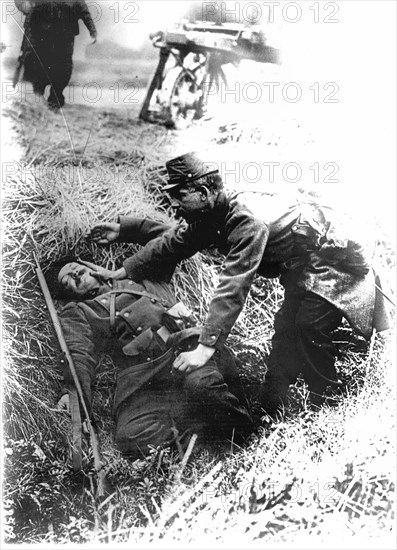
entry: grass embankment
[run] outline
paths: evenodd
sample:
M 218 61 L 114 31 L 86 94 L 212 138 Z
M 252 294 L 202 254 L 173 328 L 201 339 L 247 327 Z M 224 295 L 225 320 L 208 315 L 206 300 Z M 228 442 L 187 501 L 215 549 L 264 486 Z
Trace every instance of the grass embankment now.
M 334 409 L 324 408 L 317 415 L 305 408 L 306 389 L 299 383 L 291 391 L 290 415 L 283 421 L 273 424 L 241 450 L 235 448 L 231 454 L 221 450 L 195 449 L 187 466 L 174 453 L 154 450 L 149 459 L 131 463 L 121 457 L 112 444 L 111 402 L 115 368 L 106 357 L 98 371 L 94 403 L 104 458 L 113 490 L 103 503 L 94 498 L 92 464 L 89 448 L 85 448 L 82 474 L 73 474 L 68 454 L 70 435 L 68 417 L 55 409 L 60 382 L 57 346 L 32 267 L 32 250 L 37 249 L 43 268 L 66 252 L 89 255 L 99 263 L 115 268 L 135 247 L 116 245 L 108 249 L 95 247 L 83 237 L 96 221 L 114 219 L 120 214 L 147 215 L 159 220 L 168 219 L 169 213 L 156 189 L 165 176 L 163 165 L 172 153 L 177 134 L 158 126 L 148 126 L 111 111 L 92 111 L 96 118 L 87 121 L 87 111 L 77 106 L 64 110 L 69 132 L 61 115 L 54 115 L 39 103 L 14 106 L 9 112 L 26 152 L 21 166 L 7 177 L 3 209 L 7 235 L 3 249 L 5 349 L 7 361 L 3 376 L 5 448 L 4 502 L 6 515 L 5 541 L 10 542 L 77 542 L 134 543 L 138 545 L 200 545 L 255 546 L 286 544 L 339 548 L 387 545 L 393 524 L 394 472 L 394 383 L 391 342 L 376 336 L 369 351 L 347 328 L 339 332 L 340 352 L 338 363 L 347 394 Z M 229 340 L 239 356 L 245 385 L 255 388 L 263 372 L 272 332 L 273 315 L 283 296 L 276 282 L 258 280 Z M 177 295 L 203 317 L 221 265 L 218 256 L 199 255 L 179 268 L 173 284 Z M 393 263 L 384 251 L 384 265 Z

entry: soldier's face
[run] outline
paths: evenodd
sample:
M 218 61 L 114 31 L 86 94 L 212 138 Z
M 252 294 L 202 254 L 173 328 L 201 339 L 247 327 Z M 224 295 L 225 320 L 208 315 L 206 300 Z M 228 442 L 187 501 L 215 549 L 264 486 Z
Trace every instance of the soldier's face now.
M 177 216 L 182 217 L 189 223 L 199 220 L 203 215 L 205 209 L 205 205 L 202 199 L 202 195 L 199 190 L 190 189 L 183 187 L 177 187 L 168 191 L 171 199 L 171 205 Z
M 92 274 L 92 270 L 86 266 L 75 262 L 71 262 L 62 267 L 58 274 L 58 281 L 61 287 L 69 294 L 80 298 L 85 296 L 100 286 L 100 282 Z

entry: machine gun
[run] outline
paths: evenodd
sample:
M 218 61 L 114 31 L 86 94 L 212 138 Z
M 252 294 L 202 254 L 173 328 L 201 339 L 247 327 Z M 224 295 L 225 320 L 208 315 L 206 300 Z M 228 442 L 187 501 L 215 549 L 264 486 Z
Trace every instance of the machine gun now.
M 209 95 L 215 94 L 221 85 L 227 86 L 226 76 L 222 66 L 228 63 L 236 65 L 244 58 L 262 63 L 280 64 L 280 54 L 278 49 L 268 46 L 262 29 L 257 26 L 246 27 L 242 24 L 234 23 L 217 24 L 204 22 L 192 23 L 182 21 L 170 31 L 160 31 L 151 35 L 153 46 L 160 49 L 159 62 L 139 115 L 141 119 L 152 122 L 161 122 L 174 127 L 186 127 L 195 119 L 201 118 L 205 112 Z M 166 65 L 171 55 L 174 59 L 174 65 L 166 70 Z

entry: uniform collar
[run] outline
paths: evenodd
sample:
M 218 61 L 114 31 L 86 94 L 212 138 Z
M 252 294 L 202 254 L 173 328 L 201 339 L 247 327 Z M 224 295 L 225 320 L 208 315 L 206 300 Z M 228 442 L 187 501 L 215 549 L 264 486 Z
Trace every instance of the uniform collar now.
M 222 189 L 219 193 L 214 206 L 213 214 L 216 218 L 215 217 L 216 221 L 218 221 L 223 220 L 226 215 L 229 205 L 229 198 L 225 191 Z
M 112 281 L 110 280 L 108 280 L 99 287 L 95 296 L 94 297 L 94 298 L 106 293 L 110 291 L 113 287 Z

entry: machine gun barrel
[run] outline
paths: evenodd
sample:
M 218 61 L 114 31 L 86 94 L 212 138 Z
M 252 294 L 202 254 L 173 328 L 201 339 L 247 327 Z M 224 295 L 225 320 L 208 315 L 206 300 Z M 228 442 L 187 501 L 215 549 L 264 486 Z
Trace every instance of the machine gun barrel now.
M 242 24 L 216 24 L 204 22 L 189 23 L 185 21 L 177 24 L 170 30 L 158 31 L 150 35 L 154 46 L 160 49 L 159 62 L 147 92 L 139 115 L 141 119 L 156 122 L 160 121 L 171 126 L 182 128 L 190 124 L 192 120 L 201 118 L 207 109 L 210 92 L 219 90 L 219 83 L 227 85 L 227 76 L 222 67 L 230 62 L 236 66 L 243 59 L 251 60 L 262 63 L 281 64 L 280 51 L 266 43 L 266 37 L 261 27 L 247 27 Z M 173 58 L 175 65 L 170 67 L 168 60 Z
M 281 64 L 281 60 L 280 51 L 276 48 L 266 44 L 266 38 L 264 32 L 260 29 L 254 29 L 246 28 L 238 24 L 233 24 L 215 25 L 207 23 L 198 23 L 194 24 L 186 23 L 183 27 L 164 32 L 162 39 L 162 44 L 164 47 L 181 49 L 194 52 L 203 53 L 214 51 L 221 52 L 237 60 L 242 59 L 248 59 L 263 63 Z

